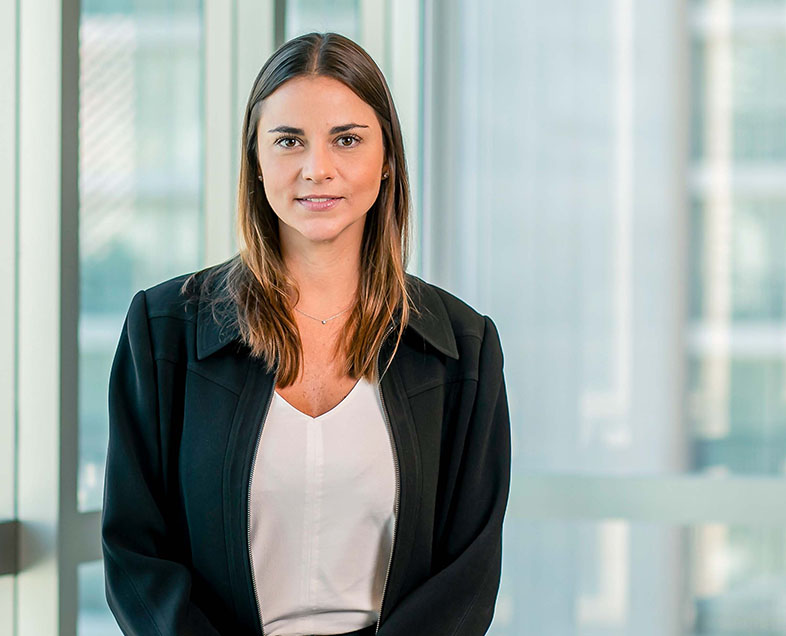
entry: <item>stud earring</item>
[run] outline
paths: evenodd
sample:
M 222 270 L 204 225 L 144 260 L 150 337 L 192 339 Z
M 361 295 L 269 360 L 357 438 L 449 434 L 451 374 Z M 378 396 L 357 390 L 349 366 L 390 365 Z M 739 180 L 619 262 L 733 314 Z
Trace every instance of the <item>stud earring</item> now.
M 261 181 L 263 180 L 262 175 L 258 175 L 258 179 Z
M 382 176 L 383 179 L 387 179 L 389 175 L 388 171 L 387 173 L 386 171 Z

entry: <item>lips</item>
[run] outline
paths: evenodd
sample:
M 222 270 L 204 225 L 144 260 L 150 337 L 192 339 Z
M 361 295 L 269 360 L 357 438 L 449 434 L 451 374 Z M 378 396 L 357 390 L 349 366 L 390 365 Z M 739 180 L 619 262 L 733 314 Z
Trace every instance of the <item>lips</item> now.
M 325 200 L 317 201 L 313 201 L 308 198 L 300 198 L 296 200 L 299 204 L 308 209 L 314 211 L 326 210 L 335 207 L 342 199 L 342 197 L 319 197 Z

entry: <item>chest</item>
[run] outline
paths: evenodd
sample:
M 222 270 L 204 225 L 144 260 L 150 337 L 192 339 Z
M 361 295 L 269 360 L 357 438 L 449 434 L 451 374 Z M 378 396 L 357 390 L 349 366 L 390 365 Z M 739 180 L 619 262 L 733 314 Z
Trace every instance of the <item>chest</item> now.
M 276 391 L 291 405 L 303 413 L 312 417 L 317 417 L 331 410 L 342 401 L 354 387 L 357 380 L 350 377 L 343 378 L 326 374 L 319 374 L 315 369 L 304 378 L 303 377 L 296 383 L 284 388 L 276 387 Z
M 328 335 L 309 326 L 309 328 L 301 329 L 301 337 L 303 348 L 303 370 L 295 383 L 286 387 L 277 386 L 275 390 L 291 405 L 303 413 L 312 417 L 317 417 L 329 411 L 342 402 L 355 386 L 357 379 L 343 374 L 339 360 L 334 352 L 335 332 Z

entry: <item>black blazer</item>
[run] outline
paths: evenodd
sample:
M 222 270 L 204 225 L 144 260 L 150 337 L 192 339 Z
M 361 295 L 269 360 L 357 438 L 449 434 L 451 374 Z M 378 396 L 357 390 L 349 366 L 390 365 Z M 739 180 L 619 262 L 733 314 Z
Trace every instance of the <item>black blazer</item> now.
M 264 599 L 258 608 L 249 553 L 249 474 L 276 377 L 251 357 L 236 328 L 215 322 L 205 307 L 212 290 L 203 290 L 199 302 L 189 303 L 177 293 L 185 274 L 135 294 L 130 304 L 111 370 L 109 385 L 109 437 L 103 502 L 102 543 L 108 604 L 125 634 L 158 636 L 263 635 Z M 408 288 L 424 315 L 410 321 L 391 365 L 381 380 L 383 404 L 394 442 L 397 473 L 397 519 L 377 628 L 379 636 L 478 636 L 485 634 L 492 620 L 501 577 L 502 530 L 510 483 L 510 425 L 500 340 L 494 321 L 444 290 L 407 273 Z M 396 338 L 389 335 L 376 362 L 382 371 Z

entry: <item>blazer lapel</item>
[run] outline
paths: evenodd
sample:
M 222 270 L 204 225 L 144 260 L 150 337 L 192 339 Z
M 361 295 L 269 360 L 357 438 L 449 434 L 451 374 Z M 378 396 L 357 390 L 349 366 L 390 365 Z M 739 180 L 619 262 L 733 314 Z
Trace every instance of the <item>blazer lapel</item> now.
M 242 346 L 234 360 L 245 365 L 247 373 L 232 422 L 223 470 L 223 513 L 227 536 L 227 546 L 231 585 L 242 627 L 252 633 L 261 633 L 249 555 L 249 488 L 254 455 L 269 402 L 273 396 L 275 373 L 267 371 L 263 362 L 246 355 L 247 349 Z M 414 417 L 401 374 L 400 355 L 406 355 L 404 347 L 394 358 L 380 383 L 386 414 L 389 420 L 399 469 L 399 510 L 391 565 L 383 610 L 386 615 L 393 607 L 391 600 L 396 599 L 406 578 L 407 564 L 417 537 L 416 521 L 422 498 L 422 461 Z M 408 290 L 421 314 L 411 313 L 407 327 L 445 356 L 458 360 L 458 350 L 447 310 L 436 291 L 417 277 L 407 274 Z M 240 341 L 241 335 L 227 312 L 213 316 L 209 305 L 215 292 L 211 289 L 203 289 L 199 299 L 196 335 L 196 356 L 201 362 L 233 342 Z M 380 359 L 386 362 L 394 344 L 395 329 L 383 343 Z

